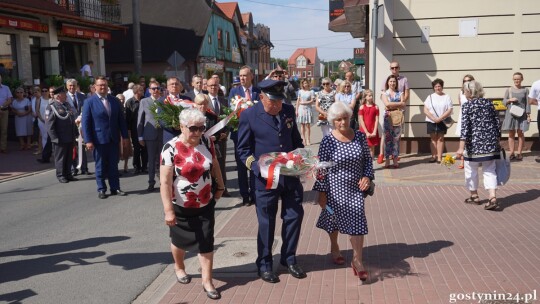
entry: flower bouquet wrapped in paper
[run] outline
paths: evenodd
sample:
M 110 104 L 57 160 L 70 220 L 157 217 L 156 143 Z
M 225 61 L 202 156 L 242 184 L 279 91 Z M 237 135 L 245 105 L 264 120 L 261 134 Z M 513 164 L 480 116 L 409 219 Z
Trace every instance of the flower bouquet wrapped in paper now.
M 260 156 L 258 163 L 262 177 L 267 178 L 267 189 L 275 189 L 279 181 L 279 175 L 296 176 L 302 176 L 314 178 L 316 174 L 323 174 L 325 170 L 333 166 L 333 162 L 321 162 L 318 157 L 310 149 L 304 148 L 299 148 L 289 152 L 278 152 L 266 153 Z
M 220 115 L 220 119 L 227 119 L 227 125 L 231 127 L 234 131 L 238 130 L 239 119 L 241 112 L 257 103 L 257 100 L 251 101 L 244 98 L 238 95 L 234 96 L 230 101 L 231 108 L 225 107 L 223 109 L 224 114 Z
M 159 102 L 155 102 L 151 105 L 150 110 L 153 114 L 156 121 L 157 122 L 161 121 L 165 127 L 170 128 L 178 128 L 180 124 L 179 119 L 179 115 L 184 108 L 191 108 L 193 103 L 189 100 L 184 100 L 180 99 L 172 98 L 168 96 L 163 103 Z M 155 127 L 160 127 L 158 122 Z

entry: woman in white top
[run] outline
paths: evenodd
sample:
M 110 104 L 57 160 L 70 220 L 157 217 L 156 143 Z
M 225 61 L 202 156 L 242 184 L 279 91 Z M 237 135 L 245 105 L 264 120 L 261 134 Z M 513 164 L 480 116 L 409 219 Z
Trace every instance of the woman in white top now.
M 452 102 L 450 96 L 443 92 L 444 81 L 438 78 L 432 81 L 432 87 L 434 92 L 427 97 L 424 103 L 424 113 L 426 116 L 425 120 L 427 124 L 427 132 L 430 136 L 431 140 L 431 155 L 430 163 L 436 162 L 440 163 L 442 159 L 442 155 L 444 148 L 444 136 L 447 132 L 447 128 L 443 121 L 452 114 Z
M 463 90 L 460 90 L 458 98 L 459 106 L 460 106 L 458 120 L 456 124 L 456 129 L 455 134 L 459 137 L 457 138 L 461 137 L 461 126 L 462 114 L 461 107 L 468 101 L 463 92 Z M 470 74 L 466 74 L 463 78 L 463 83 L 469 82 L 475 80 L 475 78 Z M 460 157 L 461 162 L 459 166 L 458 164 L 458 169 L 463 169 L 464 167 L 464 158 Z

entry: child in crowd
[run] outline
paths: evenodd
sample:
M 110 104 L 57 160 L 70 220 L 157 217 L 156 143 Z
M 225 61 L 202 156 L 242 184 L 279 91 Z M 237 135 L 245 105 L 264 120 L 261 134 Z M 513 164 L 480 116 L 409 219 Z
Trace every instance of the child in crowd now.
M 370 90 L 365 90 L 363 94 L 362 103 L 359 110 L 358 115 L 358 120 L 360 124 L 360 131 L 366 134 L 368 146 L 370 147 L 370 151 L 372 158 L 374 157 L 375 147 L 380 144 L 380 139 L 378 131 L 379 109 L 374 103 L 373 96 L 373 92 Z

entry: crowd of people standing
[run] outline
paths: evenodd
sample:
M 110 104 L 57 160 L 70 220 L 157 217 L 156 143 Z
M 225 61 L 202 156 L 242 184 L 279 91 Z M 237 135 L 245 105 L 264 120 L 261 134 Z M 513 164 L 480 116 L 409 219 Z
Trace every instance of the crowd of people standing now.
M 85 150 L 74 149 L 75 140 L 81 135 L 85 149 L 93 153 L 98 199 L 105 199 L 111 195 L 127 196 L 120 186 L 118 164 L 123 160 L 123 174 L 128 173 L 128 159 L 132 160 L 133 174 L 148 174 L 148 192 L 154 192 L 158 180 L 165 224 L 169 227 L 176 277 L 180 284 L 190 284 L 192 277 L 186 271 L 184 261 L 186 250 L 197 251 L 201 267 L 203 290 L 210 299 L 220 299 L 220 294 L 212 283 L 215 213 L 216 200 L 229 195 L 225 167 L 229 134 L 233 142 L 240 193 L 243 206 L 255 205 L 258 223 L 256 267 L 260 278 L 267 283 L 279 283 L 279 276 L 274 270 L 272 251 L 278 208 L 282 209 L 282 245 L 280 262 L 294 278 L 303 279 L 308 275 L 299 264 L 296 255 L 304 213 L 302 205 L 304 188 L 297 177 L 279 176 L 270 189 L 257 161 L 263 153 L 288 152 L 311 145 L 311 125 L 316 122 L 323 134 L 318 153 L 320 161 L 332 161 L 336 167 L 317 177 L 313 190 L 319 192 L 318 200 L 321 210 L 316 226 L 328 233 L 330 244 L 329 254 L 334 265 L 342 265 L 346 263 L 337 241 L 339 234 L 348 234 L 353 251 L 353 258 L 350 263 L 353 274 L 363 281 L 370 277 L 363 263 L 362 248 L 368 229 L 364 203 L 373 186 L 375 160 L 386 168 L 399 168 L 400 142 L 410 90 L 407 78 L 399 74 L 400 64 L 394 60 L 381 91 L 364 90 L 349 71 L 335 89 L 330 78 L 322 78 L 322 90 L 313 92 L 307 79 L 301 80 L 298 92 L 291 94 L 284 72 L 276 69 L 264 80 L 255 85 L 251 68 L 247 66 L 241 67 L 236 85 L 228 90 L 220 84 L 219 74 L 206 79 L 195 74 L 187 91 L 178 77 L 170 77 L 165 84 L 141 78 L 138 84 L 130 83 L 127 90 L 115 97 L 110 94 L 107 79 L 96 76 L 90 95 L 81 93 L 74 78 L 67 80 L 65 86 L 46 88 L 34 87 L 31 96 L 25 97 L 25 90 L 17 87 L 14 98 L 8 88 L 0 86 L 0 104 L 16 115 L 15 127 L 21 150 L 30 150 L 34 118 L 39 128 L 42 157 L 37 161 L 48 162 L 53 153 L 57 177 L 60 183 L 75 182 L 78 172 L 89 175 Z M 464 169 L 465 184 L 470 194 L 464 203 L 482 205 L 479 195 L 479 169 L 481 165 L 485 189 L 490 193 L 484 210 L 498 209 L 497 188 L 500 184 L 496 167 L 501 155 L 499 119 L 491 101 L 485 98 L 482 84 L 469 74 L 464 76 L 459 97 L 459 114 L 456 133 L 459 137 L 459 148 L 454 154 L 464 162 L 459 167 Z M 518 161 L 523 159 L 524 132 L 529 129 L 531 104 L 538 104 L 540 81 L 535 82 L 530 90 L 522 86 L 523 75 L 517 71 L 513 76 L 513 85 L 506 90 L 504 101 L 508 108 L 501 129 L 509 132 L 509 159 Z M 434 92 L 426 97 L 423 110 L 431 149 L 430 163 L 443 162 L 444 143 L 453 109 L 452 98 L 444 92 L 444 80 L 437 78 L 430 83 Z M 237 96 L 255 104 L 240 114 L 238 128 L 224 127 L 208 136 L 203 134 L 217 124 L 230 106 L 229 101 Z M 177 127 L 168 127 L 154 117 L 154 104 L 169 102 L 183 106 Z M 5 110 L 0 115 L 1 132 L 0 151 L 5 152 Z M 514 107 L 522 108 L 521 115 L 509 110 Z M 518 135 L 517 151 L 513 140 Z M 376 158 L 376 146 L 381 152 Z

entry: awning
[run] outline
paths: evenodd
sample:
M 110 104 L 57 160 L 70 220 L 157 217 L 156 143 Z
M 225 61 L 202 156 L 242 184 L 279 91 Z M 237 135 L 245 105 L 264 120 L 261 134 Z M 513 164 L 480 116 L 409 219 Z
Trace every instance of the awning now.
M 37 21 L 18 18 L 13 17 L 1 16 L 0 14 L 0 27 L 7 27 L 36 32 L 48 32 L 49 29 L 47 24 L 44 24 Z
M 111 32 L 100 31 L 92 29 L 84 28 L 68 25 L 62 24 L 61 33 L 64 36 L 66 36 L 87 39 L 98 39 L 111 40 Z

